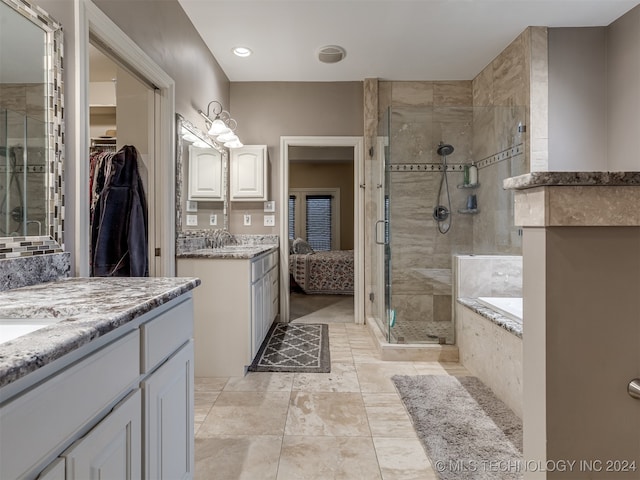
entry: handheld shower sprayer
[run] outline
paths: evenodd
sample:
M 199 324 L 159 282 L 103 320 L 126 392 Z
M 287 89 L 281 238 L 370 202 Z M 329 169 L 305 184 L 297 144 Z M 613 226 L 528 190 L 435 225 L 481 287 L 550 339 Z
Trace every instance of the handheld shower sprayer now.
M 439 187 L 438 194 L 432 216 L 436 220 L 438 229 L 440 233 L 445 234 L 449 231 L 452 222 L 449 218 L 451 209 L 451 204 L 447 174 L 447 156 L 453 153 L 454 148 L 451 144 L 446 144 L 441 141 L 438 146 L 436 151 L 438 155 L 442 157 L 443 163 L 442 174 Z M 445 187 L 447 203 L 447 206 L 440 204 L 441 194 L 442 196 L 443 183 Z M 448 223 L 445 222 L 449 219 Z

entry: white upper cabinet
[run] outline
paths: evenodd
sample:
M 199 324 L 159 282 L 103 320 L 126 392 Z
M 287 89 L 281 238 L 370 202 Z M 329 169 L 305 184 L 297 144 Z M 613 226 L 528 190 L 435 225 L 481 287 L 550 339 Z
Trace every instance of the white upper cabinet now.
M 230 150 L 230 199 L 233 201 L 267 201 L 267 149 L 266 145 L 250 145 L 235 149 Z
M 188 200 L 215 201 L 223 201 L 223 167 L 222 156 L 220 152 L 212 148 L 202 148 L 191 145 L 189 148 L 189 183 Z

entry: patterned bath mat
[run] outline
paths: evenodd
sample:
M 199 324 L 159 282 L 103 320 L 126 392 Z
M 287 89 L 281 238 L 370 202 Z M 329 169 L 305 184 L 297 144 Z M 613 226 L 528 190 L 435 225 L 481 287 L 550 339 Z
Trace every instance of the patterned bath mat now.
M 440 375 L 401 376 L 395 375 L 392 379 L 410 416 L 415 429 L 440 480 L 519 480 L 523 478 L 522 441 L 522 421 L 476 377 L 459 377 Z
M 260 348 L 252 364 L 247 370 L 257 372 L 288 372 L 311 373 L 329 373 L 331 369 L 329 345 L 328 324 L 308 324 L 274 323 Z

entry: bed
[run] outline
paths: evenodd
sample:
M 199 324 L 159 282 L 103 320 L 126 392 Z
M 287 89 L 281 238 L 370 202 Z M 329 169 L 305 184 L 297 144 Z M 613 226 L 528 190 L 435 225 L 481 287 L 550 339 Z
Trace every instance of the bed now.
M 353 250 L 334 250 L 332 251 L 318 251 L 311 253 L 292 253 L 289 257 L 289 269 L 292 280 L 307 294 L 337 294 L 352 295 L 354 291 L 354 259 Z

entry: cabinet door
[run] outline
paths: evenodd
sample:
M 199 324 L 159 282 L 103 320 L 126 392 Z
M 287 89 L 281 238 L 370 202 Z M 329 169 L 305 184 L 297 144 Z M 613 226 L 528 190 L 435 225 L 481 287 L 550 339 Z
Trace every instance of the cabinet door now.
M 265 332 L 263 331 L 264 325 L 264 286 L 263 277 L 252 285 L 251 327 L 251 358 L 253 359 L 261 345 Z
M 201 200 L 210 201 L 223 200 L 222 175 L 222 157 L 220 152 L 212 148 L 201 148 L 191 145 L 189 148 L 189 183 L 188 196 L 189 200 Z
M 144 478 L 151 480 L 167 480 L 188 479 L 193 477 L 194 457 L 194 432 L 193 428 L 194 418 L 193 408 L 194 400 L 194 347 L 192 339 L 142 383 L 144 402 L 145 461 L 144 466 Z
M 85 436 L 79 440 L 62 455 L 66 458 L 67 480 L 106 479 L 115 478 L 119 479 L 134 480 L 141 478 L 142 471 L 141 466 L 142 451 L 141 446 L 141 390 L 137 389 L 121 402 L 95 427 Z
M 232 201 L 254 201 L 267 200 L 267 180 L 266 176 L 267 156 L 267 149 L 266 145 L 253 145 L 231 150 L 230 157 L 230 180 L 231 188 L 230 197 Z
M 65 462 L 63 458 L 58 458 L 49 465 L 37 478 L 37 480 L 66 480 L 66 475 Z

